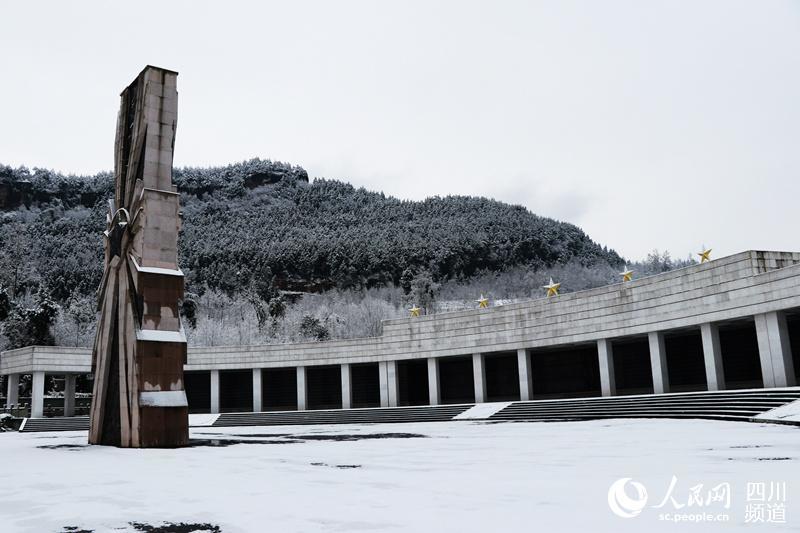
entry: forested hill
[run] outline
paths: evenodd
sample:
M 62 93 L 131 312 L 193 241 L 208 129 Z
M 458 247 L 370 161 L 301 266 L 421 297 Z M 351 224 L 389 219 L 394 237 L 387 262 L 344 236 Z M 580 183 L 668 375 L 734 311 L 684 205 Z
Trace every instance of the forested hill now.
M 573 261 L 586 265 L 622 263 L 620 256 L 594 242 L 577 226 L 534 215 L 524 208 L 482 198 L 458 196 L 437 197 L 418 202 L 400 200 L 337 181 L 318 179 L 311 183 L 302 167 L 255 159 L 244 163 L 208 169 L 176 168 L 173 177 L 181 193 L 184 218 L 179 255 L 191 291 L 202 292 L 205 286 L 234 294 L 254 286 L 265 297 L 276 289 L 316 291 L 332 288 L 361 288 L 389 284 L 402 285 L 421 272 L 429 273 L 433 280 L 462 279 L 483 271 L 497 271 L 520 264 L 538 268 Z M 13 168 L 0 165 L 0 286 L 5 286 L 12 297 L 42 288 L 59 301 L 77 294 L 91 294 L 98 285 L 102 271 L 102 239 L 107 199 L 113 194 L 111 173 L 88 176 L 65 175 L 42 169 Z

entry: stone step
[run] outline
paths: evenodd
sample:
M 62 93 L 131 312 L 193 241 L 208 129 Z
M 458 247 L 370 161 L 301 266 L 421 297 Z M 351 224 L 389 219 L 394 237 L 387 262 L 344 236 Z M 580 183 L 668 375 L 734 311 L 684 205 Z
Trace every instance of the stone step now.
M 619 418 L 660 418 L 758 421 L 755 416 L 800 399 L 800 387 L 779 389 L 753 389 L 733 391 L 694 392 L 647 395 L 520 401 L 490 404 L 463 404 L 385 408 L 331 409 L 323 410 L 226 413 L 218 415 L 202 415 L 209 419 L 203 422 L 197 417 L 190 427 L 228 427 L 251 426 L 428 422 L 456 420 L 527 421 L 585 420 Z M 58 417 L 54 418 L 29 418 L 24 420 L 20 432 L 67 431 L 87 431 L 89 426 L 89 417 Z M 462 417 L 468 410 L 472 415 Z
M 451 420 L 474 405 L 466 405 L 454 405 L 411 407 L 350 409 L 261 413 L 240 413 L 222 414 L 212 426 L 216 427 L 239 426 L 281 425 L 324 424 L 374 423 L 427 422 Z
M 785 389 L 679 393 L 641 396 L 632 396 L 514 402 L 490 416 L 488 420 L 505 421 L 528 421 L 579 420 L 621 418 L 695 418 L 741 420 L 749 420 L 760 414 L 800 398 L 800 389 L 795 388 Z
M 82 417 L 63 417 L 41 418 L 26 418 L 20 427 L 19 432 L 38 432 L 61 431 L 88 431 L 89 427 L 89 417 L 84 416 Z
M 792 401 L 775 401 L 759 399 L 745 400 L 734 400 L 724 402 L 696 401 L 677 401 L 645 402 L 633 401 L 629 403 L 601 403 L 584 405 L 552 404 L 546 406 L 529 403 L 514 402 L 504 409 L 515 410 L 523 410 L 545 412 L 553 410 L 582 410 L 628 408 L 635 406 L 639 408 L 658 408 L 662 407 L 673 408 L 700 406 L 711 408 L 746 407 L 770 409 Z

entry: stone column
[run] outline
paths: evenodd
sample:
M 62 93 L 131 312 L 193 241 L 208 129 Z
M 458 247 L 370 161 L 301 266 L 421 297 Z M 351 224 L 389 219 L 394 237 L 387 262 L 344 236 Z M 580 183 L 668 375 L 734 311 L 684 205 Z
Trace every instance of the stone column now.
M 439 384 L 439 378 L 438 363 L 436 358 L 428 358 L 428 374 L 429 396 L 429 405 L 439 405 L 441 402 Z
M 650 358 L 654 393 L 659 394 L 669 392 L 669 380 L 664 335 L 660 332 L 650 332 L 648 335 Z
M 18 406 L 19 400 L 18 391 L 19 393 L 19 374 L 10 374 L 6 376 L 7 380 L 7 390 L 6 407 L 9 408 L 13 405 L 14 406 Z
M 260 412 L 263 410 L 262 401 L 262 368 L 254 368 L 252 371 L 252 378 L 253 412 Z
M 772 364 L 772 348 L 770 344 L 769 331 L 766 319 L 766 314 L 756 314 L 754 320 L 756 329 L 759 354 L 763 385 L 766 388 L 772 388 L 776 387 L 775 380 L 775 376 Z M 780 335 L 775 339 L 778 340 L 778 347 L 781 348 Z
M 306 399 L 307 395 L 306 390 L 306 371 L 305 367 L 297 367 L 297 375 L 296 373 L 297 381 L 297 411 L 306 410 Z
M 597 341 L 597 346 L 602 396 L 611 396 L 616 395 L 616 389 L 614 367 L 613 351 L 612 344 L 610 339 L 601 339 Z
M 340 371 L 341 377 L 342 399 L 342 408 L 347 409 L 351 408 L 352 397 L 351 384 L 351 378 L 350 365 L 346 363 L 342 363 Z
M 482 354 L 478 353 L 472 355 L 474 387 L 474 395 L 476 403 L 482 403 L 486 401 L 486 384 L 484 366 L 484 358 Z
M 763 314 L 754 315 L 764 384 L 765 387 L 783 387 L 796 385 L 796 380 L 788 331 L 785 315 L 780 312 L 771 312 Z
M 33 373 L 32 378 L 33 383 L 32 386 L 31 411 L 31 418 L 39 418 L 43 417 L 45 377 L 45 372 L 40 371 Z
M 525 401 L 533 399 L 532 374 L 532 362 L 527 349 L 517 349 L 520 400 Z
M 380 407 L 389 407 L 389 394 L 388 373 L 387 364 L 384 360 L 379 363 L 379 377 L 380 399 Z
M 397 366 L 396 361 L 387 361 L 387 374 L 388 396 L 388 405 L 391 407 L 397 407 L 399 399 L 399 388 Z
M 75 415 L 75 406 L 76 380 L 77 376 L 74 374 L 68 374 L 63 378 L 65 379 L 64 392 L 64 417 L 71 417 Z
M 707 383 L 708 391 L 725 390 L 725 382 L 718 326 L 712 323 L 706 323 L 701 325 L 701 332 Z
M 219 370 L 210 370 L 210 410 L 211 414 L 220 414 L 220 389 Z

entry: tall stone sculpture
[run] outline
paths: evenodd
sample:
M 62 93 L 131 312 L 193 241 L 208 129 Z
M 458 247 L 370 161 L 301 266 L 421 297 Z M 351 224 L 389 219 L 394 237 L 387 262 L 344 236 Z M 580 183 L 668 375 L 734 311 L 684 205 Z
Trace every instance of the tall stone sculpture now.
M 110 202 L 105 235 L 105 269 L 99 292 L 98 306 L 101 311 L 93 350 L 94 394 L 91 409 L 90 443 L 129 447 L 177 447 L 188 443 L 188 407 L 184 389 L 183 366 L 186 361 L 186 340 L 179 318 L 179 301 L 183 298 L 184 278 L 177 264 L 177 240 L 179 228 L 179 196 L 172 182 L 172 163 L 177 114 L 176 72 L 149 66 L 122 92 L 115 144 L 115 198 Z

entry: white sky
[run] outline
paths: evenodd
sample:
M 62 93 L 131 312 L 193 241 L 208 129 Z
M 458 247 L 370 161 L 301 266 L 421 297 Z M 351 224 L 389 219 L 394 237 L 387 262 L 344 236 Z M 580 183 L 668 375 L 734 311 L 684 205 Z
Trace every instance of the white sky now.
M 5 1 L 0 6 L 0 162 L 84 174 L 112 168 L 118 94 L 147 63 L 179 71 L 180 106 L 175 165 L 221 165 L 257 156 L 301 164 L 311 176 L 335 178 L 407 199 L 450 194 L 481 195 L 524 205 L 536 213 L 579 224 L 595 239 L 634 259 L 657 247 L 681 258 L 707 244 L 717 257 L 750 248 L 800 250 L 796 207 L 800 193 L 800 1 L 778 0 L 439 2 L 155 2 L 134 0 L 123 2 Z

